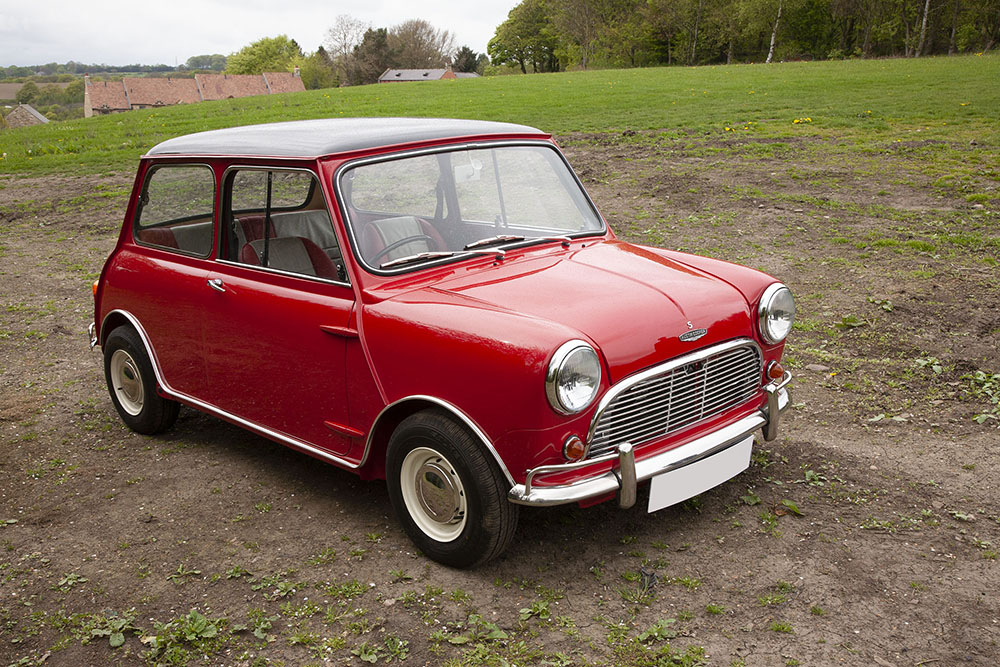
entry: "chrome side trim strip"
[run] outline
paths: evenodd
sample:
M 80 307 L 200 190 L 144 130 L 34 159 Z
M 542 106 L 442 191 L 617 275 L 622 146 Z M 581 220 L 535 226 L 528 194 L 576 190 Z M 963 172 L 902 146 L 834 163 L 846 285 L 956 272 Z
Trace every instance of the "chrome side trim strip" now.
M 518 504 L 537 506 L 550 506 L 576 502 L 620 491 L 619 503 L 628 502 L 631 494 L 635 494 L 635 485 L 657 475 L 684 467 L 720 452 L 744 440 L 757 429 L 768 424 L 768 416 L 763 409 L 679 447 L 634 463 L 634 479 L 629 469 L 629 458 L 634 459 L 634 451 L 622 451 L 624 446 L 620 446 L 616 451 L 585 463 L 589 464 L 619 459 L 619 467 L 600 475 L 567 485 L 544 487 L 532 486 L 533 477 L 540 474 L 568 471 L 586 466 L 577 464 L 541 466 L 528 472 L 525 484 L 515 485 L 508 494 L 508 501 Z M 786 389 L 780 388 L 775 391 L 777 411 L 785 409 L 789 400 Z
M 234 415 L 213 405 L 173 389 L 164 380 L 158 359 L 145 330 L 134 315 L 125 310 L 115 310 L 108 313 L 102 325 L 106 324 L 108 317 L 116 313 L 125 317 L 138 333 L 150 359 L 157 382 L 164 394 L 170 397 L 236 424 L 256 433 L 344 468 L 358 469 L 365 461 L 356 462 L 334 455 L 313 445 Z
M 364 465 L 368 458 L 370 451 L 374 434 L 381 419 L 390 409 L 407 402 L 418 401 L 424 401 L 432 403 L 446 410 L 461 421 L 481 442 L 494 458 L 506 478 L 513 488 L 515 484 L 514 480 L 507 467 L 495 449 L 491 441 L 482 429 L 470 418 L 455 406 L 448 402 L 438 398 L 426 395 L 411 395 L 395 401 L 386 406 L 377 416 L 369 430 L 365 445 L 365 449 L 359 466 Z

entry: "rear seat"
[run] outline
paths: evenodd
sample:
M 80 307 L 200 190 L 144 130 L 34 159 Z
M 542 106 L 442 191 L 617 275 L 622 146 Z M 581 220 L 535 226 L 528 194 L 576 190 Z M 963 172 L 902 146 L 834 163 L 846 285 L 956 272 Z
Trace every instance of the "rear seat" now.
M 209 221 L 177 224 L 170 226 L 151 227 L 138 230 L 136 234 L 137 240 L 147 244 L 204 255 L 210 254 L 213 244 L 213 223 Z
M 152 227 L 138 230 L 137 239 L 144 243 L 176 249 L 179 249 L 177 241 L 171 229 L 167 227 Z

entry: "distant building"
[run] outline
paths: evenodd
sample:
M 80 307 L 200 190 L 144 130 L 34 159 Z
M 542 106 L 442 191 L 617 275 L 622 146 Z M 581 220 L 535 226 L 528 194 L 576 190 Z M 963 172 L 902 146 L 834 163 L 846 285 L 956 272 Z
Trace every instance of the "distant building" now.
M 43 124 L 51 122 L 47 118 L 31 106 L 27 104 L 20 104 L 5 117 L 8 128 L 17 128 Z
M 119 81 L 106 81 L 92 82 L 88 76 L 84 76 L 85 84 L 84 117 L 142 109 L 252 96 L 305 91 L 297 67 L 295 72 L 272 72 L 256 75 L 198 74 L 193 78 L 177 78 L 125 77 Z
M 435 80 L 451 80 L 461 78 L 474 78 L 479 76 L 475 73 L 456 73 L 450 67 L 443 69 L 387 69 L 379 78 L 379 83 L 405 82 Z

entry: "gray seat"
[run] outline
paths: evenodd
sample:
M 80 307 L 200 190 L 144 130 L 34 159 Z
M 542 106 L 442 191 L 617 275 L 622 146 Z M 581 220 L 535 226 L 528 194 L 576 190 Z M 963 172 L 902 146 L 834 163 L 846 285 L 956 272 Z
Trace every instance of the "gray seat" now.
M 341 280 L 336 266 L 329 256 L 310 239 L 302 237 L 277 237 L 268 240 L 267 255 L 267 267 L 299 274 L 314 276 L 331 280 Z M 261 239 L 243 245 L 240 255 L 240 261 L 247 264 L 260 266 L 264 264 L 264 250 L 265 240 Z

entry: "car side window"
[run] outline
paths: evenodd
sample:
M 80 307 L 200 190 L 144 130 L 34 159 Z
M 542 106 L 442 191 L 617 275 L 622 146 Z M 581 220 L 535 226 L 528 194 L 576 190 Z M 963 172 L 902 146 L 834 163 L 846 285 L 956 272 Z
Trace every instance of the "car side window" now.
M 231 170 L 225 181 L 227 236 L 225 259 L 252 266 L 264 267 L 284 272 L 343 282 L 347 281 L 342 253 L 316 177 L 312 172 L 301 170 L 247 168 Z
M 206 258 L 211 252 L 213 245 L 213 216 L 215 196 L 215 180 L 213 171 L 205 165 L 161 165 L 151 170 L 142 189 L 133 228 L 134 237 L 139 243 Z

